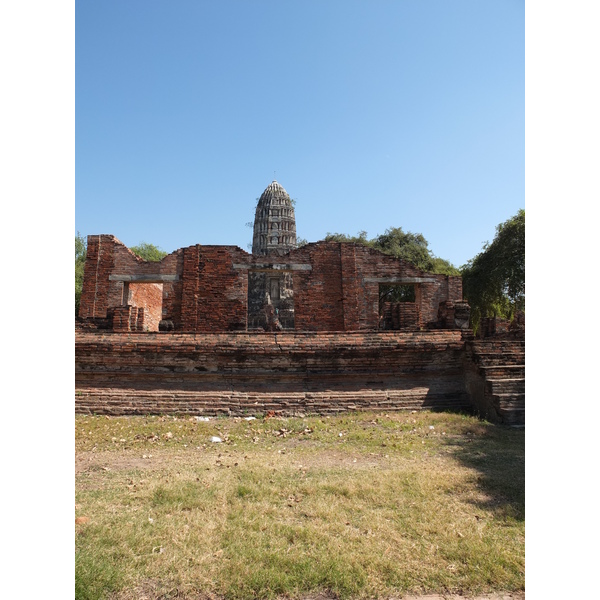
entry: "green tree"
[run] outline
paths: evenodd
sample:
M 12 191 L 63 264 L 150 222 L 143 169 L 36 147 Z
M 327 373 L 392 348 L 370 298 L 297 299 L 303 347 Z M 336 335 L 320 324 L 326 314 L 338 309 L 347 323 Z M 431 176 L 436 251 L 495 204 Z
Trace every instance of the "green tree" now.
M 384 234 L 380 235 L 373 240 L 373 247 L 385 253 L 407 261 L 419 268 L 425 271 L 432 272 L 433 264 L 432 256 L 429 250 L 427 241 L 422 234 L 414 234 L 410 232 L 404 232 L 401 227 L 387 229 Z
M 431 272 L 439 274 L 449 275 L 456 276 L 460 276 L 461 274 L 460 270 L 447 260 L 434 256 L 432 259 L 433 264 Z
M 496 227 L 496 234 L 491 244 L 486 243 L 481 251 L 462 268 L 463 286 L 464 295 L 471 307 L 473 328 L 477 330 L 481 317 L 496 316 L 510 319 L 517 310 L 524 310 L 525 306 L 525 212 L 522 208 L 517 214 Z
M 358 243 L 404 260 L 424 271 L 448 275 L 460 275 L 460 271 L 447 260 L 434 256 L 429 249 L 427 241 L 421 233 L 404 232 L 400 227 L 386 229 L 385 233 L 369 240 L 365 231 L 360 231 L 354 236 L 337 233 L 328 233 L 323 240 L 328 241 Z
M 82 289 L 85 262 L 87 253 L 86 240 L 77 232 L 75 239 L 75 314 L 78 314 Z
M 367 240 L 367 231 L 359 231 L 356 236 L 351 236 L 346 234 L 338 233 L 330 233 L 329 231 L 323 241 L 343 242 L 350 243 L 357 243 L 362 244 L 366 246 L 371 246 L 373 241 Z
M 153 244 L 142 242 L 136 246 L 131 247 L 130 250 L 134 252 L 138 256 L 143 259 L 147 261 L 156 262 L 160 262 L 168 253 Z

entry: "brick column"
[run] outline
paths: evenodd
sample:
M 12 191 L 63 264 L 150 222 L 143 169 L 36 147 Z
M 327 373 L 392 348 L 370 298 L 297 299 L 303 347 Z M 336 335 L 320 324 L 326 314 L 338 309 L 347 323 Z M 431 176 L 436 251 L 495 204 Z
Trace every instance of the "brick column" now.
M 138 307 L 137 309 L 136 330 L 137 331 L 144 331 L 144 323 L 145 311 L 143 307 Z
M 90 317 L 106 318 L 108 306 L 109 284 L 109 277 L 114 266 L 114 236 L 100 235 L 88 236 L 84 279 L 80 305 L 79 316 L 83 318 Z
M 123 332 L 127 332 L 131 331 L 131 327 L 132 307 L 129 305 L 123 306 L 115 307 L 113 311 L 113 331 Z
M 462 281 L 462 277 L 458 276 L 448 276 L 448 300 L 455 302 L 461 302 L 463 299 Z
M 200 253 L 198 245 L 184 249 L 182 280 L 181 323 L 183 332 L 195 332 L 197 327 L 199 287 L 199 259 Z
M 357 275 L 356 262 L 355 246 L 351 244 L 340 243 L 341 278 L 342 280 L 342 300 L 344 331 L 354 331 L 360 329 L 359 292 L 359 284 Z

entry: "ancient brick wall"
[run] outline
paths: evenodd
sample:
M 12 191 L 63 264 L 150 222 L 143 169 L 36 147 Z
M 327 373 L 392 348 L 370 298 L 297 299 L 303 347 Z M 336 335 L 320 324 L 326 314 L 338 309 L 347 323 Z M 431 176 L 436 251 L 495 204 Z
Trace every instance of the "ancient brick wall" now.
M 467 341 L 465 351 L 465 385 L 475 409 L 484 418 L 493 422 L 511 425 L 525 425 L 525 340 L 518 340 L 489 338 L 484 341 Z
M 185 330 L 202 332 L 238 330 L 245 330 L 247 326 L 248 277 L 246 272 L 234 268 L 234 263 L 238 263 L 249 255 L 235 246 L 198 246 L 198 285 L 196 291 L 197 298 L 196 311 L 197 316 L 195 328 Z
M 361 298 L 364 293 L 364 286 L 357 270 L 356 259 L 356 246 L 353 244 L 340 244 L 340 258 L 342 278 L 342 289 L 343 329 L 347 331 L 353 331 L 368 328 L 366 316 L 361 310 Z
M 300 271 L 294 274 L 293 284 L 294 292 L 295 324 L 297 330 L 304 331 L 344 331 L 344 321 L 342 285 L 342 273 L 339 249 L 339 243 L 321 243 L 319 244 L 310 244 L 298 250 L 292 251 L 288 256 L 290 261 L 306 262 L 312 266 L 311 271 Z
M 114 265 L 114 246 L 115 240 L 114 236 L 106 236 L 92 235 L 87 237 L 87 251 L 84 269 L 84 278 L 80 303 L 79 316 L 85 318 L 106 318 L 109 305 L 109 289 L 110 285 L 109 278 L 113 271 Z
M 309 244 L 283 255 L 253 256 L 234 246 L 192 246 L 178 250 L 157 263 L 141 260 L 113 236 L 88 236 L 88 248 L 76 340 L 76 409 L 80 412 L 123 414 L 166 413 L 189 414 L 249 414 L 274 410 L 289 413 L 370 409 L 469 408 L 472 401 L 480 411 L 506 423 L 519 423 L 524 413 L 524 345 L 464 345 L 471 332 L 457 329 L 458 313 L 468 314 L 462 299 L 462 278 L 422 272 L 410 264 L 361 245 L 331 242 Z M 248 280 L 254 274 L 293 282 L 293 333 L 248 333 Z M 398 331 L 381 331 L 379 297 L 381 285 L 414 285 L 414 301 L 381 306 L 385 321 Z M 156 333 L 160 318 L 172 321 L 174 332 Z M 524 336 L 524 324 L 518 323 L 512 335 Z
M 158 327 L 159 323 L 162 318 L 163 290 L 163 284 L 151 283 L 129 284 L 129 304 L 135 307 L 143 309 L 143 324 L 141 328 L 142 331 L 158 331 Z
M 405 280 L 428 280 L 436 277 L 435 289 L 440 286 L 444 286 L 444 281 L 436 276 L 421 271 L 406 261 L 400 260 L 372 249 L 357 244 L 355 252 L 356 256 L 357 270 L 359 274 L 359 308 L 361 315 L 361 321 L 367 329 L 377 329 L 379 325 L 379 288 L 381 284 L 390 283 L 399 283 Z M 431 284 L 421 282 L 414 285 L 418 289 L 417 302 L 421 318 L 425 322 L 429 321 L 429 312 L 427 304 L 431 300 L 421 291 Z
M 113 236 L 89 236 L 80 312 L 81 318 L 107 318 L 109 309 L 127 304 L 136 285 L 153 283 L 162 285 L 162 307 L 158 309 L 158 302 L 138 303 L 149 309 L 144 312 L 145 326 L 154 329 L 158 315 L 173 322 L 175 331 L 190 332 L 211 332 L 245 330 L 248 326 L 248 278 L 255 273 L 266 273 L 265 280 L 279 276 L 283 282 L 292 279 L 293 297 L 288 300 L 293 309 L 289 320 L 297 331 L 342 331 L 375 330 L 380 327 L 379 289 L 382 284 L 409 284 L 415 287 L 415 313 L 419 319 L 403 319 L 404 324 L 414 322 L 414 328 L 436 326 L 439 302 L 462 300 L 462 283 L 460 278 L 423 272 L 406 262 L 361 245 L 332 242 L 313 243 L 280 256 L 253 256 L 234 246 L 192 246 L 178 250 L 157 263 L 144 261 L 135 255 Z
M 447 279 L 448 283 L 447 300 L 455 302 L 459 302 L 463 300 L 462 277 L 458 276 L 448 276 Z
M 383 329 L 396 330 L 417 330 L 421 328 L 421 323 L 419 307 L 416 303 L 408 302 L 384 302 L 380 323 Z
M 352 317 L 345 321 L 355 326 L 351 329 L 377 329 L 379 325 L 379 285 L 387 283 L 410 283 L 415 286 L 417 310 L 421 324 L 437 323 L 437 313 L 439 302 L 447 300 L 462 300 L 462 278 L 424 272 L 409 263 L 358 244 L 340 244 L 343 267 L 344 298 L 352 299 L 350 303 L 344 302 L 344 311 L 351 310 Z
M 110 309 L 112 316 L 112 327 L 115 332 L 128 332 L 132 330 L 136 331 L 137 321 L 137 309 L 134 314 L 130 305 L 123 305 L 125 306 L 120 306 Z
M 259 414 L 271 410 L 289 413 L 304 412 L 323 413 L 359 409 L 395 410 L 429 408 L 469 409 L 470 403 L 465 391 L 462 371 L 463 341 L 460 331 L 439 331 L 425 332 L 331 333 L 257 333 L 235 332 L 226 334 L 90 333 L 81 331 L 76 334 L 76 411 L 118 414 L 167 413 L 186 414 Z
M 182 249 L 167 256 L 160 262 L 145 261 L 137 256 L 128 248 L 112 235 L 88 236 L 87 251 L 79 316 L 83 318 L 106 318 L 109 309 L 127 304 L 131 296 L 131 289 L 136 285 L 151 283 L 167 283 L 171 300 L 167 307 L 169 311 L 175 299 L 176 289 L 175 285 L 180 276 L 182 262 L 181 257 Z M 141 301 L 142 293 L 141 288 L 137 292 Z M 157 302 L 148 300 L 155 306 Z
M 179 317 L 175 322 L 175 328 L 184 331 L 195 331 L 197 324 L 199 294 L 200 246 L 193 246 L 183 249 L 183 259 L 181 279 L 181 311 Z

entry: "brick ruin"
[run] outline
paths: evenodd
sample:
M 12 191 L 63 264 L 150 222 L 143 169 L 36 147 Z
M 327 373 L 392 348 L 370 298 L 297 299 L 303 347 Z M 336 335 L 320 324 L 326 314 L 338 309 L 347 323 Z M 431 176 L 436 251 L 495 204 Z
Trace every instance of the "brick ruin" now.
M 356 243 L 319 242 L 297 247 L 294 206 L 283 186 L 274 181 L 265 189 L 256 206 L 252 254 L 234 246 L 196 245 L 178 249 L 159 262 L 143 261 L 112 235 L 88 235 L 86 264 L 76 332 L 76 411 L 121 414 L 159 413 L 238 414 L 271 410 L 286 412 L 326 412 L 364 408 L 398 409 L 430 407 L 434 408 L 475 409 L 493 420 L 518 424 L 524 422 L 524 395 L 507 399 L 484 391 L 490 387 L 478 352 L 469 345 L 473 339 L 469 324 L 469 307 L 462 297 L 462 278 L 424 272 L 409 263 Z

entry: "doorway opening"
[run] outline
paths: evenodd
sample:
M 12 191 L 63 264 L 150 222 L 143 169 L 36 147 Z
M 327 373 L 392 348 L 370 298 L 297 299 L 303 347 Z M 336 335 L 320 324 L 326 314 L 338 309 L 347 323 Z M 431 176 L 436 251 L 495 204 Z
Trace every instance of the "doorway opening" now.
M 293 276 L 291 272 L 271 272 L 259 271 L 249 272 L 248 289 L 248 330 L 279 330 L 294 329 L 295 325 L 294 319 Z
M 159 331 L 159 324 L 163 317 L 163 283 L 142 283 L 124 282 L 123 287 L 123 306 L 132 306 L 131 317 L 136 323 L 132 323 L 132 330 L 152 332 L 150 331 Z
M 419 305 L 417 300 L 418 294 L 417 286 L 414 284 L 379 284 L 379 328 L 385 330 L 417 330 L 421 328 L 421 323 Z

